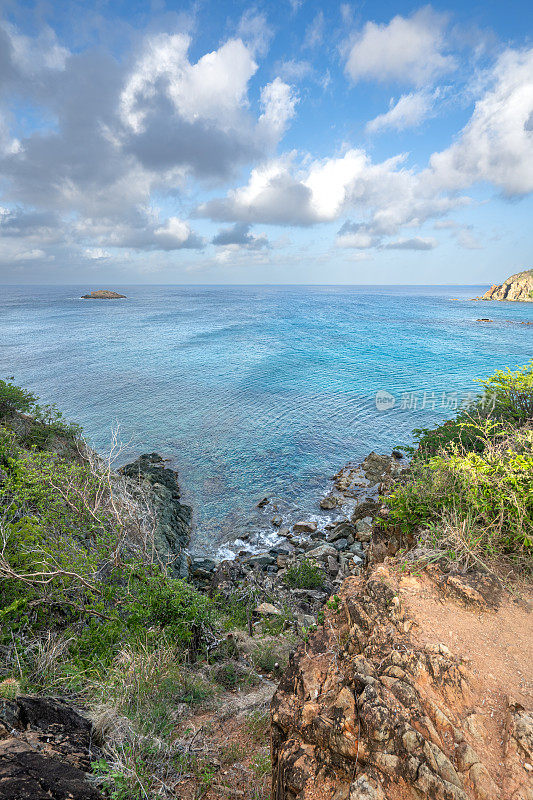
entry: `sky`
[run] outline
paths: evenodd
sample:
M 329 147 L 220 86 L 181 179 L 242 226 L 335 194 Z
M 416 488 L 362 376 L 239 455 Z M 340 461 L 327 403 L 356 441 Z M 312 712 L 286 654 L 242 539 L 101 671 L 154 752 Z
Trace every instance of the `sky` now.
M 346 3 L 293 0 L 254 3 L 219 0 L 190 2 L 8 2 L 0 2 L 0 284 L 87 284 L 89 289 L 134 284 L 491 284 L 533 264 L 533 7 L 528 0 L 456 0 L 428 5 L 384 0 Z

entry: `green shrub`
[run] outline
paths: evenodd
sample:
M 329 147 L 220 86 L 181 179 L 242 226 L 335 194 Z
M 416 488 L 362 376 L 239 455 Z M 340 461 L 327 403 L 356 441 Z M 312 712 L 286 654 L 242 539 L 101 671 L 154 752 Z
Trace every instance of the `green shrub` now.
M 6 381 L 0 379 L 0 418 L 6 415 L 14 412 L 29 413 L 35 407 L 37 399 L 32 393 L 19 387 L 12 383 L 12 377 Z
M 323 587 L 326 580 L 326 576 L 323 570 L 313 562 L 305 558 L 287 568 L 283 576 L 283 580 L 289 588 L 310 589 L 318 589 Z
M 496 441 L 506 435 L 509 424 L 522 425 L 533 417 L 533 360 L 517 370 L 498 370 L 486 380 L 476 380 L 483 390 L 471 408 L 459 411 L 455 417 L 432 429 L 414 429 L 413 433 L 417 442 L 417 447 L 406 449 L 417 458 L 435 455 L 442 449 L 457 445 L 469 451 L 482 452 L 488 443 Z
M 506 437 L 495 443 L 488 442 L 482 453 L 465 450 L 453 444 L 439 454 L 414 461 L 409 479 L 398 486 L 386 501 L 390 509 L 388 522 L 399 524 L 403 532 L 412 532 L 445 519 L 467 520 L 479 533 L 479 547 L 492 557 L 500 553 L 520 555 L 533 549 L 533 430 L 508 428 Z

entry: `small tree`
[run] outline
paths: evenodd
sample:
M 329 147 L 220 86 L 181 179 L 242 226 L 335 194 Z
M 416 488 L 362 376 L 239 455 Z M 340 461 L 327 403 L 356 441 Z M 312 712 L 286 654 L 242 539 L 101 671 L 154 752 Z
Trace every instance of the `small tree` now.
M 37 399 L 32 393 L 21 388 L 12 383 L 13 378 L 10 378 L 6 381 L 0 379 L 0 418 L 16 411 L 24 413 L 28 413 L 34 408 Z

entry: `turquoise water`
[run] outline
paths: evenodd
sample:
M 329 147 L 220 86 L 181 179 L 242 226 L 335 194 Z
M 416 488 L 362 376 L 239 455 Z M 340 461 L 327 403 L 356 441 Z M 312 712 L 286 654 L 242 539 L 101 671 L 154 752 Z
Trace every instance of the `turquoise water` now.
M 384 452 L 409 441 L 412 427 L 429 425 L 450 415 L 450 405 L 475 388 L 472 378 L 487 376 L 497 368 L 525 363 L 533 354 L 533 326 L 518 324 L 533 319 L 532 304 L 455 302 L 480 294 L 485 287 L 109 287 L 127 294 L 127 301 L 80 301 L 80 295 L 93 287 L 0 287 L 0 377 L 12 376 L 81 424 L 97 449 L 106 450 L 114 424 L 120 423 L 124 462 L 140 452 L 157 451 L 172 459 L 179 470 L 184 495 L 194 506 L 196 524 L 195 549 L 214 550 L 222 539 L 236 535 L 248 524 L 251 510 L 263 495 L 278 495 L 306 509 L 329 476 L 349 460 L 357 460 L 373 449 Z M 395 399 L 394 407 L 379 412 L 374 399 L 377 391 L 388 391 Z M 483 316 L 493 318 L 493 323 L 476 323 Z

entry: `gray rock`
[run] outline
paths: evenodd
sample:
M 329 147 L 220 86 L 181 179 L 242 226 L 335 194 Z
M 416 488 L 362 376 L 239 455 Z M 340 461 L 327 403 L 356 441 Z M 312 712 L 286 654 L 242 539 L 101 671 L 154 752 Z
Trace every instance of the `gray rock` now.
M 335 498 L 330 495 L 326 495 L 320 502 L 320 507 L 324 510 L 330 510 L 336 507 L 337 503 Z
M 269 553 L 261 553 L 250 557 L 245 561 L 249 566 L 263 568 L 269 567 L 275 565 L 276 561 L 275 557 Z
M 190 570 L 193 575 L 198 570 L 209 573 L 215 570 L 217 565 L 215 561 L 211 559 L 203 557 L 193 557 L 190 562 Z
M 175 577 L 188 577 L 188 561 L 185 550 L 190 538 L 192 515 L 191 507 L 180 502 L 180 489 L 177 481 L 178 473 L 166 466 L 161 456 L 155 453 L 141 455 L 137 460 L 122 467 L 119 472 L 127 478 L 135 491 L 136 486 L 150 489 L 150 499 L 154 508 L 156 519 L 154 535 L 154 545 L 162 561 L 167 562 L 170 573 Z
M 279 529 L 283 523 L 283 518 L 281 515 L 277 515 L 272 518 L 271 523 L 274 527 L 278 527 Z
M 332 545 L 328 544 L 323 544 L 307 551 L 306 555 L 310 558 L 321 561 L 325 561 L 329 556 L 336 557 L 337 553 L 336 549 Z
M 293 531 L 297 533 L 312 533 L 316 531 L 317 527 L 317 521 L 298 521 L 293 526 Z
M 342 521 L 335 526 L 332 531 L 328 534 L 327 539 L 328 542 L 334 542 L 338 539 L 352 539 L 353 542 L 356 532 L 356 527 L 348 521 Z
M 333 577 L 338 573 L 339 569 L 339 563 L 336 558 L 332 556 L 328 556 L 326 564 L 327 564 L 327 570 L 329 574 Z
M 291 595 L 297 602 L 300 601 L 308 602 L 310 604 L 322 604 L 326 601 L 328 594 L 326 591 L 306 589 L 291 589 Z
M 341 551 L 345 550 L 348 547 L 349 543 L 347 539 L 343 538 L 339 538 L 334 541 L 333 544 L 336 550 Z

